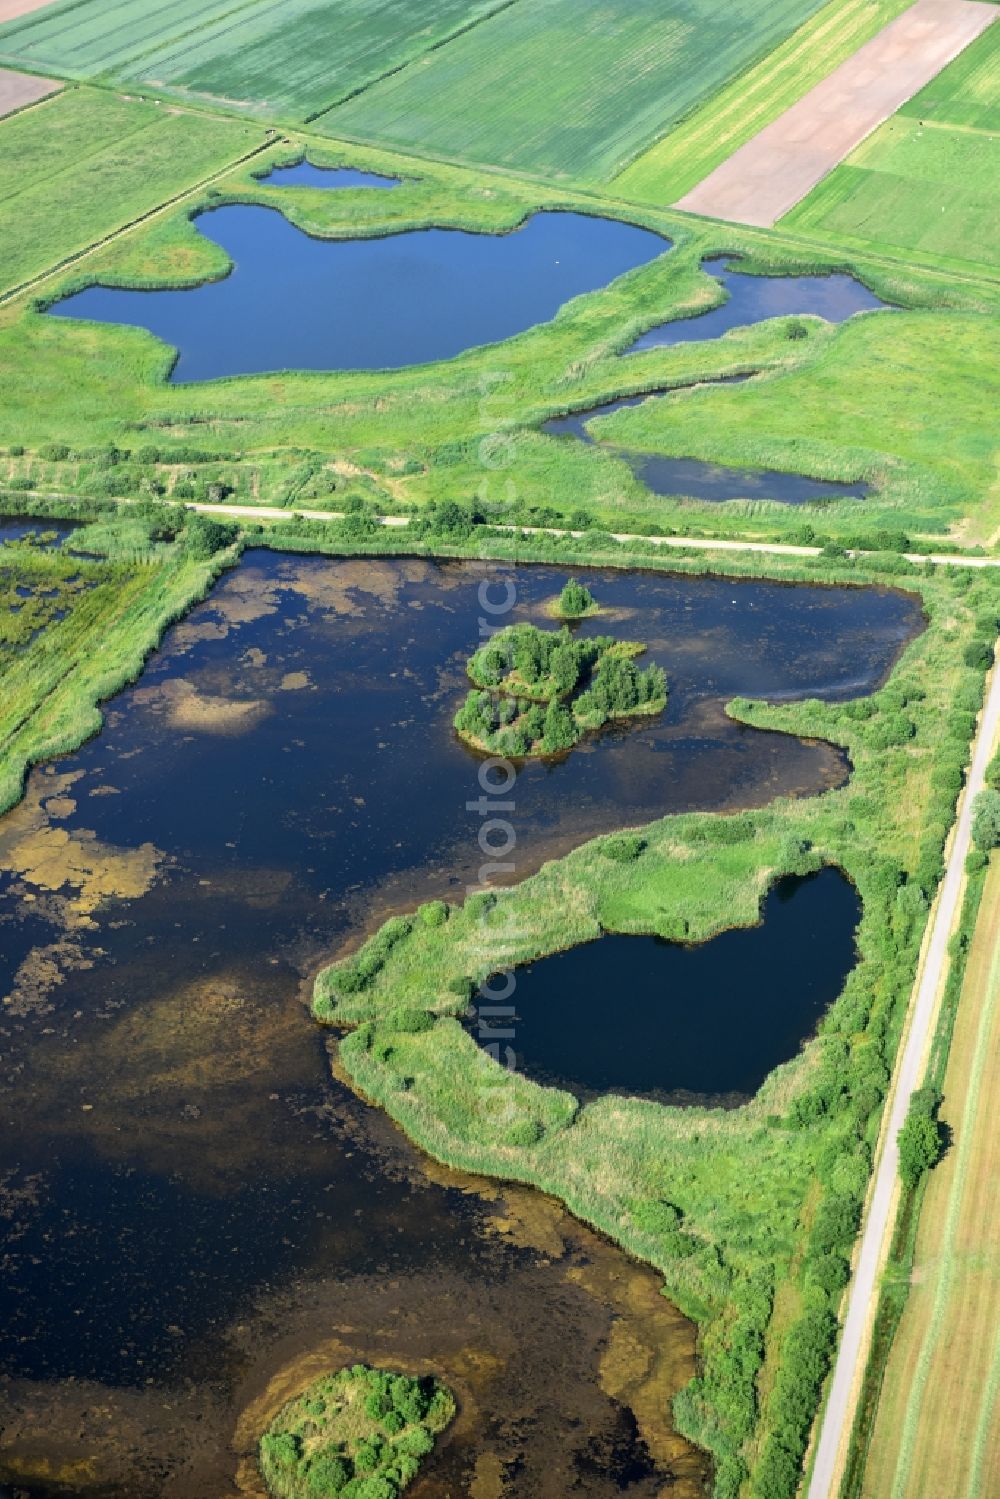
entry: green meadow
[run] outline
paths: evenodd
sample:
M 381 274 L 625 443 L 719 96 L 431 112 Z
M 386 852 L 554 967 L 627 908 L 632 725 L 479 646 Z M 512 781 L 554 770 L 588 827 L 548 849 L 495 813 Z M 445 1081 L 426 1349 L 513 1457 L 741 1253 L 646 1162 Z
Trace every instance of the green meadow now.
M 262 129 L 233 119 L 217 120 L 191 113 L 170 112 L 155 104 L 123 99 L 99 90 L 85 88 L 68 90 L 4 123 L 0 135 L 0 295 L 20 286 L 109 235 L 263 144 Z

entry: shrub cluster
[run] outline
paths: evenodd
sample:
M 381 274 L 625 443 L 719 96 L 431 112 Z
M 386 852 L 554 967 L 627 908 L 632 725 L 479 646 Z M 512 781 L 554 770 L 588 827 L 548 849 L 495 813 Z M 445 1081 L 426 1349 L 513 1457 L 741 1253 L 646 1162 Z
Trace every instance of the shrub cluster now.
M 560 754 L 572 748 L 584 734 L 613 719 L 660 711 L 666 702 L 666 677 L 659 665 L 639 670 L 632 659 L 643 647 L 602 636 L 575 640 L 566 628 L 547 632 L 523 623 L 501 631 L 471 658 L 467 669 L 478 690 L 471 691 L 455 719 L 456 731 L 477 746 L 510 757 Z
M 435 1437 L 453 1420 L 456 1402 L 447 1388 L 431 1378 L 414 1378 L 358 1365 L 317 1381 L 281 1410 L 260 1442 L 260 1468 L 273 1499 L 394 1499 L 414 1480 L 423 1458 L 433 1449 Z

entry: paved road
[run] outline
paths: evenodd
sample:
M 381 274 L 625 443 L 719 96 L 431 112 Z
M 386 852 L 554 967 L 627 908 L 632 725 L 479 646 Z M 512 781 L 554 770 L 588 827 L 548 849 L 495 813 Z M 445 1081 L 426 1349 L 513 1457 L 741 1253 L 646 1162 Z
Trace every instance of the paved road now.
M 996 19 L 996 6 L 977 0 L 918 0 L 776 119 L 756 134 L 675 204 L 677 208 L 715 218 L 756 226 L 772 226 L 865 139 Z
M 839 1490 L 843 1463 L 852 1430 L 859 1387 L 868 1355 L 872 1320 L 876 1307 L 880 1275 L 894 1226 L 898 1181 L 897 1135 L 905 1119 L 912 1093 L 923 1081 L 927 1052 L 936 1019 L 937 1000 L 947 969 L 947 945 L 959 913 L 964 864 L 970 848 L 972 802 L 984 785 L 984 776 L 1000 727 L 1000 671 L 994 671 L 974 749 L 971 767 L 926 947 L 925 960 L 911 1007 L 909 1026 L 897 1066 L 882 1154 L 878 1163 L 857 1262 L 849 1293 L 848 1307 L 818 1445 L 807 1499 L 833 1499 Z

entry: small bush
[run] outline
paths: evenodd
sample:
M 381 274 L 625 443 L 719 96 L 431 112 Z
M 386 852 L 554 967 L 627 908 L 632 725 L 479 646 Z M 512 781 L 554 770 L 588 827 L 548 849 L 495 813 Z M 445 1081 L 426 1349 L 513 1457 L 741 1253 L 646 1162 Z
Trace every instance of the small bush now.
M 626 863 L 633 862 L 639 858 L 647 846 L 646 839 L 636 834 L 622 834 L 606 839 L 601 846 L 602 853 L 608 858 L 617 863 Z

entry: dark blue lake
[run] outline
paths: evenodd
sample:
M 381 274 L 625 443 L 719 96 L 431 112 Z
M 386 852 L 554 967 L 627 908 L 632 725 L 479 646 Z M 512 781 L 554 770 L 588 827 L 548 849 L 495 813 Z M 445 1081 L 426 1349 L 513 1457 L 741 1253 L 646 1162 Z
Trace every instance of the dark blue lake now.
M 623 352 L 629 353 L 651 348 L 718 338 L 733 328 L 752 324 L 779 316 L 815 315 L 829 322 L 841 322 L 859 312 L 886 308 L 887 304 L 850 275 L 761 276 L 742 273 L 731 267 L 731 257 L 722 256 L 704 260 L 701 267 L 723 284 L 728 294 L 728 301 L 695 317 L 675 319 L 648 330 Z
M 735 1102 L 754 1094 L 774 1067 L 793 1058 L 841 990 L 855 959 L 854 933 L 862 910 L 855 889 L 838 870 L 828 868 L 805 879 L 782 879 L 768 892 L 760 926 L 734 929 L 696 946 L 651 937 L 612 934 L 516 970 L 515 1018 L 503 1022 L 520 1071 L 541 1082 L 553 1083 L 585 1096 L 608 1091 L 650 1095 L 672 1103 L 716 1101 Z M 492 1045 L 488 1029 L 472 1018 L 468 1028 L 482 1046 Z
M 345 167 L 330 168 L 320 167 L 304 160 L 294 165 L 274 168 L 259 178 L 260 182 L 272 187 L 291 187 L 300 186 L 324 189 L 364 188 L 389 189 L 399 186 L 402 179 Z
M 411 231 L 378 238 L 336 240 L 311 238 L 271 208 L 241 205 L 221 207 L 199 217 L 198 228 L 227 252 L 235 267 L 225 279 L 185 290 L 137 291 L 95 286 L 53 305 L 51 314 L 145 327 L 179 351 L 170 379 L 196 381 L 240 374 L 290 370 L 388 369 L 451 358 L 470 348 L 505 339 L 547 320 L 570 298 L 601 287 L 669 249 L 669 242 L 656 234 L 617 221 L 570 213 L 537 213 L 511 234 L 493 235 L 442 229 Z
M 590 430 L 589 422 L 670 392 L 652 392 L 619 399 L 582 411 L 555 418 L 543 424 L 541 431 L 554 436 L 571 436 L 590 444 L 602 444 L 629 465 L 636 477 L 654 493 L 665 496 L 697 498 L 717 502 L 740 498 L 762 499 L 795 505 L 826 500 L 863 498 L 869 491 L 866 483 L 844 484 L 781 471 L 723 466 L 689 458 L 676 458 L 604 442 L 601 435 Z M 710 383 L 737 383 L 751 377 L 737 376 Z

